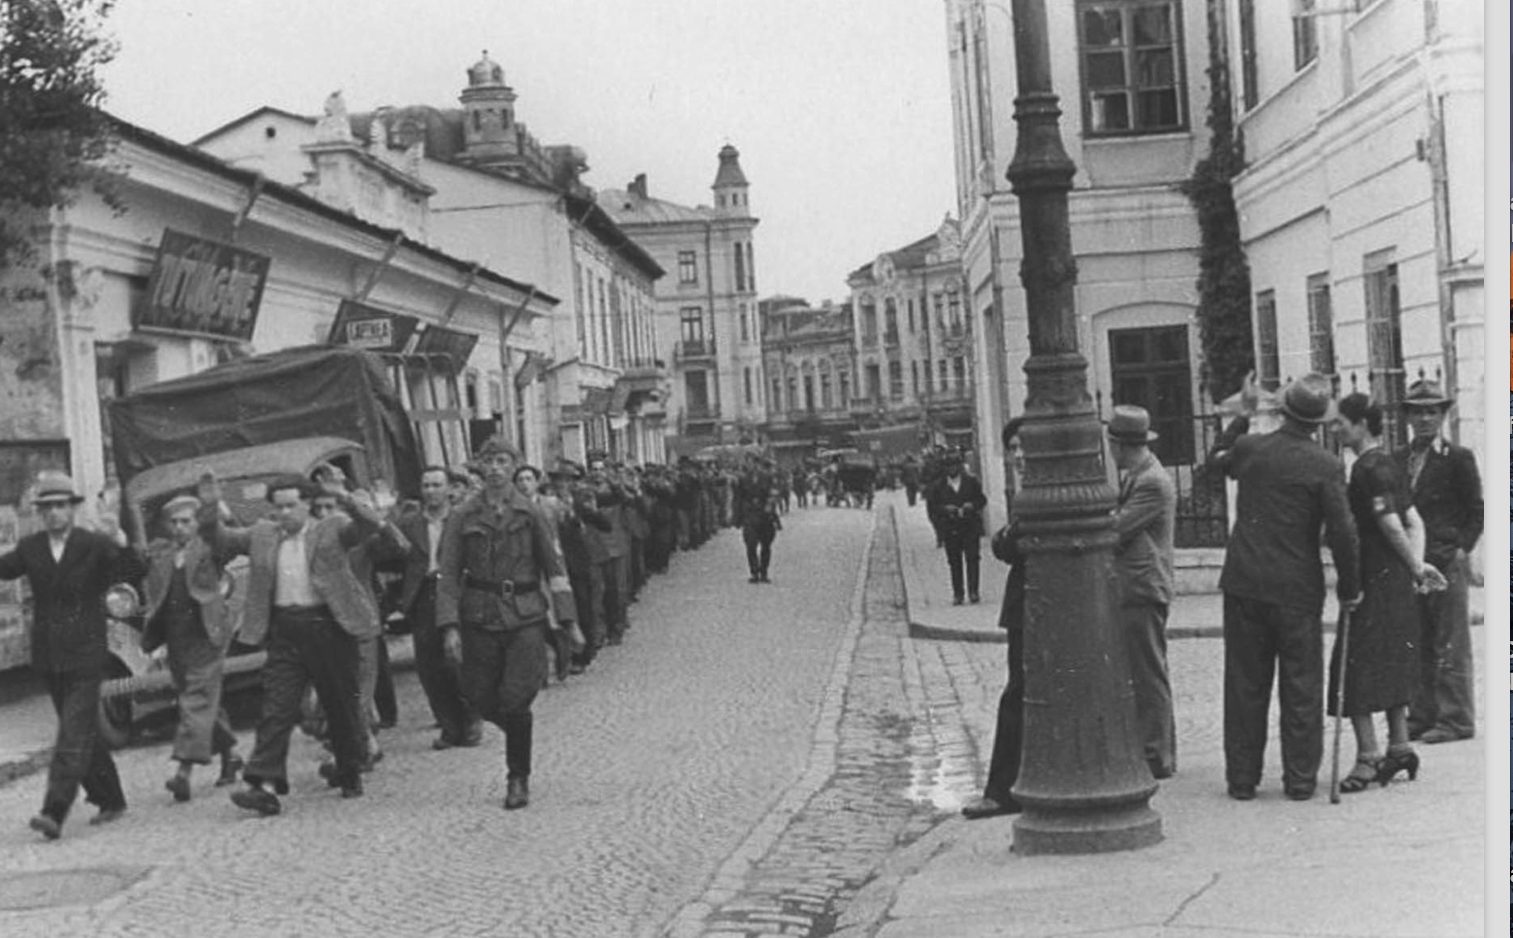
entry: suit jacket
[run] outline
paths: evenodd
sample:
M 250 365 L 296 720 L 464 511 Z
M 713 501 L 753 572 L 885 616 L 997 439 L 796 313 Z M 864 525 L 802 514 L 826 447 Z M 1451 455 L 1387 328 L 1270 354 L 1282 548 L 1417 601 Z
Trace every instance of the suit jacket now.
M 224 647 L 230 642 L 230 624 L 221 587 L 221 570 L 209 545 L 197 535 L 187 544 L 184 567 L 189 594 L 200 607 L 201 619 L 207 638 L 217 647 Z M 142 648 L 149 652 L 163 645 L 166 639 L 166 621 L 160 615 L 174 571 L 175 546 L 170 539 L 156 539 L 145 547 L 146 577 L 144 589 L 145 615 Z
M 1320 556 L 1321 532 L 1331 548 L 1338 578 L 1337 595 L 1350 599 L 1360 594 L 1358 534 L 1348 504 L 1341 463 L 1310 437 L 1289 424 L 1271 433 L 1240 436 L 1249 425 L 1242 417 L 1222 434 L 1212 454 L 1212 462 L 1238 481 L 1237 509 L 1219 585 L 1225 593 L 1320 614 L 1324 598 L 1324 574 Z
M 953 491 L 946 477 L 942 476 L 931 485 L 926 495 L 927 513 L 938 537 L 945 539 L 955 537 L 980 538 L 983 534 L 982 509 L 988 504 L 980 482 L 976 477 L 963 473 L 957 490 Z
M 396 525 L 407 542 L 407 548 L 403 557 L 403 578 L 398 610 L 408 616 L 423 585 L 429 563 L 429 539 L 428 518 L 422 510 L 408 513 L 400 517 Z M 444 523 L 439 536 L 444 543 Z M 438 567 L 440 562 L 439 556 L 440 544 L 438 544 Z
M 1457 549 L 1470 552 L 1479 540 L 1484 526 L 1484 503 L 1481 483 L 1475 457 L 1471 450 L 1437 438 L 1428 452 L 1418 478 L 1412 484 L 1413 503 L 1423 520 L 1426 534 L 1425 559 L 1446 572 Z M 1412 478 L 1409 469 L 1411 446 L 1394 451 L 1393 456 L 1407 480 Z
M 1114 556 L 1121 583 L 1121 602 L 1125 604 L 1146 603 L 1170 604 L 1174 591 L 1174 530 L 1177 498 L 1174 483 L 1155 455 L 1147 451 L 1143 460 L 1127 472 L 1120 489 L 1119 504 L 1114 517 L 1119 540 Z
M 354 506 L 352 517 L 340 511 L 309 523 L 303 534 L 311 584 L 317 596 L 328 606 L 338 625 L 360 641 L 379 635 L 381 626 L 372 588 L 362 581 L 353 567 L 348 552 L 379 532 L 381 521 L 371 510 Z M 212 546 L 220 563 L 240 554 L 249 557 L 247 593 L 241 640 L 249 644 L 259 644 L 266 635 L 274 599 L 278 547 L 283 533 L 274 521 L 263 519 L 241 529 L 224 525 L 214 504 L 202 507 L 199 518 L 201 536 Z
M 75 527 L 68 532 L 61 560 L 54 561 L 45 530 L 22 537 L 14 549 L 0 556 L 0 579 L 28 578 L 33 603 L 30 630 L 32 667 L 38 671 L 103 674 L 108 655 L 104 594 L 112 584 L 137 578 L 142 567 L 131 552 L 120 547 L 105 535 Z

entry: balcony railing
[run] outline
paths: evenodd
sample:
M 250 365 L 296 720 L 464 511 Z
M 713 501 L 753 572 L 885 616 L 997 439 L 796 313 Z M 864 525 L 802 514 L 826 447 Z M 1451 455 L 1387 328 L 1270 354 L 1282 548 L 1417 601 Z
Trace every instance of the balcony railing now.
M 690 340 L 686 339 L 678 342 L 674 350 L 675 361 L 687 361 L 711 358 L 715 355 L 715 343 L 713 339 L 702 339 Z

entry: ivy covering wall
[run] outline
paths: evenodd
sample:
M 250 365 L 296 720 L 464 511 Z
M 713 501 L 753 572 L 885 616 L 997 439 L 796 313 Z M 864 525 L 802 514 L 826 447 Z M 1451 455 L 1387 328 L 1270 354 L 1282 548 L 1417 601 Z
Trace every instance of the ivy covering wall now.
M 1178 187 L 1194 206 L 1200 230 L 1199 319 L 1200 338 L 1207 377 L 1207 391 L 1216 403 L 1240 389 L 1246 374 L 1254 369 L 1253 337 L 1250 310 L 1250 274 L 1242 246 L 1231 180 L 1244 168 L 1243 138 L 1235 130 L 1223 20 L 1223 0 L 1209 0 L 1208 11 L 1210 99 L 1207 120 L 1211 134 L 1209 154 L 1196 164 L 1192 176 Z

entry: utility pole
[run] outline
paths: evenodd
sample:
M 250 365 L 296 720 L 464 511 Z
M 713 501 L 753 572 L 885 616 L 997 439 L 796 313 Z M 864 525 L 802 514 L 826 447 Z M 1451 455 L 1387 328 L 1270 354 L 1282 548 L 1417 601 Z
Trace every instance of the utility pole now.
M 1139 848 L 1161 841 L 1161 818 L 1148 804 L 1157 787 L 1140 753 L 1127 651 L 1118 616 L 1118 584 L 1112 556 L 1117 539 L 1111 519 L 1117 495 L 1107 481 L 1101 425 L 1087 390 L 1087 361 L 1079 352 L 1075 295 L 1076 267 L 1071 248 L 1068 195 L 1076 168 L 1064 150 L 1059 130 L 1060 107 L 1051 85 L 1050 46 L 1044 0 L 1012 0 L 1018 91 L 1014 104 L 1018 143 L 1006 177 L 1020 202 L 1023 251 L 1021 279 L 1026 294 L 1031 355 L 1024 365 L 1027 381 L 1026 419 L 1020 434 L 1026 462 L 1024 486 L 1015 499 L 1029 565 L 1026 609 L 1024 764 L 1012 794 L 1025 808 L 1014 824 L 1014 850 L 1024 854 L 1080 854 Z

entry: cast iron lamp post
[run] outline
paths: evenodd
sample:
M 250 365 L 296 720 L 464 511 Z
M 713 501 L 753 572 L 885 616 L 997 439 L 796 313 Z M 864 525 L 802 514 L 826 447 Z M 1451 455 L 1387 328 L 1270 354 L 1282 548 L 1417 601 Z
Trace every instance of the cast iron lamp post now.
M 1127 652 L 1118 617 L 1118 585 L 1113 563 L 1116 535 L 1110 518 L 1117 498 L 1104 473 L 1102 427 L 1087 390 L 1085 358 L 1079 353 L 1074 288 L 1077 270 L 1071 251 L 1067 194 L 1076 168 L 1063 148 L 1058 125 L 1060 109 L 1050 81 L 1050 52 L 1044 0 L 1012 0 L 1018 92 L 1013 115 L 1018 125 L 1016 151 L 1006 176 L 1019 200 L 1023 255 L 1021 278 L 1027 301 L 1031 355 L 1024 365 L 1028 390 L 1021 439 L 1026 464 L 1024 485 L 1015 500 L 1028 556 L 1023 764 L 1012 794 L 1025 808 L 1014 824 L 1014 850 L 1024 854 L 1104 852 L 1148 846 L 1161 840 L 1161 819 L 1147 804 L 1157 787 L 1145 763 L 1137 733 Z

